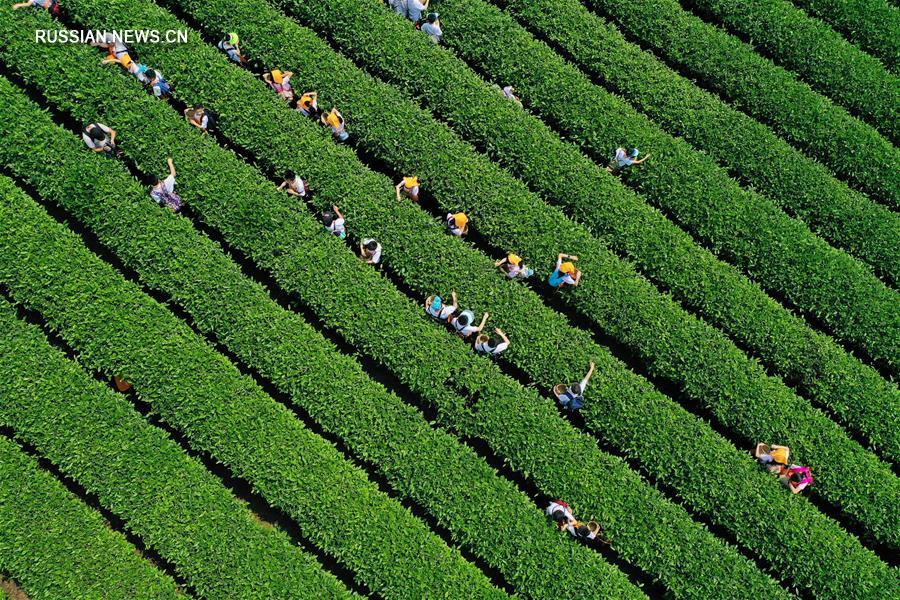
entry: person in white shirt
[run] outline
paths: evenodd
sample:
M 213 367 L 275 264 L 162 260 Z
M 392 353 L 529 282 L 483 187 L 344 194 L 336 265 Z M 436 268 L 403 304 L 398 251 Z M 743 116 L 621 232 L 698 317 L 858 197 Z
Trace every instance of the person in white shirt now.
M 388 0 L 389 6 L 398 14 L 406 18 L 407 12 L 407 0 Z
M 332 206 L 332 211 L 326 211 L 323 215 L 323 222 L 325 229 L 341 239 L 345 239 L 346 235 L 345 219 L 336 206 Z
M 512 101 L 516 104 L 521 108 L 523 107 L 521 100 L 518 96 L 515 95 L 515 88 L 511 85 L 502 88 L 501 91 L 502 95 L 507 99 Z
M 428 35 L 433 43 L 438 44 L 442 38 L 442 31 L 437 13 L 430 13 L 427 17 L 424 23 L 421 24 L 420 29 L 422 32 Z
M 366 262 L 368 264 L 376 266 L 380 264 L 382 253 L 382 246 L 375 240 L 371 238 L 365 238 L 360 244 L 360 255 Z
M 626 167 L 643 163 L 650 157 L 650 153 L 641 159 L 637 159 L 639 152 L 635 147 L 627 151 L 624 148 L 620 147 L 616 149 L 615 155 L 607 167 L 607 171 L 611 173 L 616 174 Z
M 170 208 L 176 212 L 181 209 L 181 198 L 176 194 L 174 190 L 176 182 L 176 171 L 172 159 L 168 157 L 167 162 L 169 169 L 169 174 L 164 181 L 155 176 L 152 177 L 152 183 L 150 193 L 151 197 L 159 204 Z
M 545 511 L 547 515 L 551 517 L 557 524 L 557 526 L 561 529 L 565 528 L 570 522 L 574 522 L 575 519 L 568 504 L 560 500 L 554 500 L 550 502 Z
M 418 0 L 405 0 L 406 16 L 414 23 L 418 23 L 421 19 L 423 13 L 428 7 L 430 0 L 426 0 L 424 4 Z
M 128 53 L 128 48 L 121 39 L 112 32 L 105 32 L 102 36 L 92 43 L 92 45 L 108 50 L 108 55 L 107 59 L 120 60 L 124 55 Z
M 131 74 L 142 84 L 146 86 L 150 81 L 149 77 L 146 75 L 150 68 L 145 65 L 132 60 L 126 65 L 124 65 L 127 71 Z
M 484 335 L 480 335 L 476 340 L 474 347 L 476 351 L 495 356 L 499 355 L 509 347 L 510 341 L 504 332 L 500 328 L 495 328 L 495 335 L 490 336 Z
M 441 297 L 437 296 L 429 296 L 425 301 L 426 312 L 433 317 L 447 322 L 457 310 L 457 297 L 455 292 L 451 292 L 452 304 L 448 305 L 444 303 Z
M 451 324 L 459 335 L 465 339 L 476 333 L 480 333 L 483 329 L 488 319 L 489 315 L 486 311 L 483 316 L 481 322 L 478 326 L 474 326 L 474 314 L 469 310 L 465 310 L 451 320 Z
M 576 520 L 568 525 L 566 528 L 572 536 L 582 540 L 591 541 L 595 540 L 601 532 L 601 526 L 595 521 L 591 521 L 585 524 Z
M 292 170 L 289 170 L 284 173 L 283 181 L 278 187 L 278 189 L 285 189 L 288 194 L 302 198 L 305 198 L 309 192 L 309 188 L 307 182 L 295 174 Z
M 210 116 L 206 110 L 202 105 L 198 105 L 195 107 L 190 107 L 184 110 L 183 113 L 190 124 L 200 129 L 203 133 L 207 133 L 212 124 L 211 121 Z
M 90 123 L 83 129 L 82 138 L 86 145 L 92 150 L 97 153 L 104 153 L 108 156 L 115 155 L 116 147 L 115 141 L 116 137 L 116 131 L 101 123 Z

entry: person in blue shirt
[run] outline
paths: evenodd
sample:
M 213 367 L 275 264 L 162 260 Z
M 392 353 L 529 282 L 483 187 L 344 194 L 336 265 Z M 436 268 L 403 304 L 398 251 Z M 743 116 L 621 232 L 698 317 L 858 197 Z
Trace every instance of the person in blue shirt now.
M 573 412 L 579 409 L 583 406 L 583 395 L 587 385 L 595 369 L 595 364 L 591 360 L 588 372 L 580 382 L 569 385 L 561 384 L 554 386 L 553 392 L 563 407 Z
M 572 261 L 578 261 L 578 256 L 559 253 L 555 268 L 553 272 L 548 279 L 548 282 L 551 287 L 558 289 L 566 285 L 578 286 L 582 273 L 576 269 Z M 563 262 L 566 257 L 570 261 Z

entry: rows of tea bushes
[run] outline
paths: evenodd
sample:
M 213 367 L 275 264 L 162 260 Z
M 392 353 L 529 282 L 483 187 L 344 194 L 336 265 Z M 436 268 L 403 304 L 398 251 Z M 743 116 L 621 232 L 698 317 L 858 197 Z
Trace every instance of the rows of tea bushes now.
M 489 72 L 494 80 L 515 83 L 525 99 L 546 115 L 558 121 L 556 126 L 574 136 L 602 157 L 622 145 L 637 145 L 654 157 L 636 169 L 631 169 L 624 177 L 695 233 L 696 237 L 708 241 L 717 253 L 750 273 L 762 286 L 784 293 L 785 299 L 822 320 L 833 332 L 852 342 L 889 368 L 896 368 L 900 349 L 900 325 L 896 318 L 900 296 L 885 286 L 862 264 L 830 246 L 753 191 L 743 189 L 709 158 L 679 139 L 673 138 L 617 97 L 592 84 L 588 78 L 531 35 L 506 14 L 480 0 L 442 0 L 448 43 L 471 63 Z
M 494 174 L 482 175 L 476 167 L 453 159 L 451 139 L 431 130 L 420 139 L 410 132 L 398 132 L 393 142 L 384 144 L 397 160 L 411 154 L 402 150 L 404 140 L 415 139 L 415 153 L 438 166 L 422 176 L 436 182 L 438 171 L 447 182 L 490 180 L 501 203 L 478 193 L 460 194 L 454 199 L 478 219 L 480 227 L 507 247 L 522 248 L 526 255 L 542 256 L 548 263 L 555 255 L 545 244 L 556 243 L 581 257 L 580 265 L 593 274 L 572 296 L 587 314 L 602 311 L 618 337 L 639 349 L 661 376 L 685 383 L 690 396 L 713 410 L 726 426 L 739 430 L 748 440 L 778 438 L 805 452 L 805 459 L 820 474 L 820 492 L 877 536 L 894 535 L 888 500 L 868 501 L 866 495 L 895 494 L 897 483 L 889 468 L 852 441 L 835 424 L 742 355 L 725 337 L 679 311 L 675 304 L 659 296 L 647 283 L 635 278 L 619 283 L 621 270 L 614 258 L 595 255 L 589 236 L 573 227 L 557 227 L 562 216 L 533 215 L 543 207 L 505 187 Z M 357 213 L 358 224 L 374 224 L 360 215 L 365 209 L 382 227 L 369 231 L 389 247 L 409 249 L 390 256 L 406 280 L 424 296 L 439 288 L 439 271 L 421 257 L 431 252 L 453 266 L 456 277 L 444 281 L 445 286 L 453 285 L 477 307 L 494 312 L 499 324 L 511 332 L 520 330 L 518 350 L 528 357 L 518 364 L 549 389 L 559 369 L 548 370 L 547 354 L 554 353 L 557 365 L 578 364 L 578 360 L 565 360 L 568 347 L 586 348 L 571 341 L 579 334 L 569 332 L 533 295 L 509 287 L 510 300 L 502 304 L 488 281 L 499 278 L 486 263 L 464 253 L 454 254 L 455 244 L 443 250 L 449 239 L 424 242 L 415 251 L 409 247 L 411 236 L 424 236 L 429 224 L 428 217 L 395 202 L 388 191 L 375 205 L 366 198 L 358 206 L 352 196 L 342 192 L 353 166 L 335 168 L 343 175 L 309 176 L 314 186 L 323 190 L 332 185 L 336 195 L 318 195 L 322 209 L 334 201 Z M 276 131 L 291 132 L 285 117 L 271 117 L 272 127 L 256 125 L 253 141 L 237 140 L 240 145 L 262 157 L 295 152 L 296 140 L 273 146 Z M 388 106 L 395 120 L 415 122 L 422 128 L 422 120 L 405 116 L 400 105 L 387 101 L 371 102 L 379 95 L 368 89 L 356 95 L 366 98 L 366 106 Z M 342 103 L 358 127 L 367 116 Z M 246 106 L 250 88 L 230 95 Z M 377 128 L 378 118 L 370 131 L 379 136 L 388 135 L 388 127 Z M 266 160 L 278 172 L 287 165 L 276 160 Z M 218 99 L 203 97 L 203 105 L 217 106 Z M 190 87 L 190 78 L 199 71 L 182 73 Z M 169 57 L 155 53 L 155 60 L 166 61 Z M 461 269 L 470 271 L 459 283 Z M 537 369 L 544 370 L 540 378 L 531 374 Z M 391 190 L 387 181 L 381 182 L 382 189 Z M 664 322 L 666 331 L 655 329 Z M 368 187 L 375 190 L 379 184 L 373 182 Z
M 900 139 L 900 125 L 897 118 L 900 107 L 900 78 L 892 74 L 876 59 L 854 46 L 823 22 L 809 16 L 786 0 L 755 0 L 738 3 L 719 0 L 686 0 L 685 6 L 746 40 L 762 54 L 772 57 L 774 61 L 795 73 L 814 88 L 868 122 L 896 144 Z
M 438 402 L 444 416 L 457 427 L 485 439 L 517 469 L 522 462 L 538 482 L 559 491 L 558 471 L 586 474 L 565 497 L 576 497 L 579 505 L 604 511 L 604 505 L 582 491 L 596 484 L 597 459 L 578 458 L 597 449 L 571 437 L 564 422 L 549 416 L 547 403 L 526 401 L 529 394 L 504 377 L 490 376 L 484 360 L 471 357 L 465 350 L 428 347 L 427 340 L 444 334 L 416 325 L 422 320 L 406 300 L 377 297 L 379 277 L 371 281 L 360 275 L 344 276 L 334 257 L 322 253 L 327 237 L 311 245 L 302 244 L 287 200 L 255 205 L 253 211 L 226 201 L 210 204 L 202 198 L 221 198 L 230 193 L 227 181 L 197 196 L 194 206 L 236 245 L 272 271 L 285 289 L 302 297 L 328 324 L 336 327 L 352 342 L 394 368 L 404 382 L 430 400 Z M 210 57 L 200 44 L 183 49 L 201 69 L 197 72 L 182 65 L 178 49 L 158 49 L 151 54 L 154 61 L 176 76 L 180 96 L 191 102 L 201 101 L 221 112 L 223 133 L 238 133 L 237 142 L 259 154 L 262 145 L 284 162 L 278 165 L 342 173 L 341 177 L 309 177 L 326 185 L 316 193 L 353 202 L 353 212 L 347 211 L 352 224 L 357 215 L 364 216 L 367 207 L 351 198 L 380 187 L 385 197 L 390 197 L 390 182 L 364 177 L 362 168 L 349 163 L 347 151 L 315 140 L 314 125 L 274 102 L 261 85 L 248 80 L 248 75 L 233 67 L 222 68 L 224 57 Z M 720 464 L 728 463 L 731 471 L 739 474 L 740 485 L 726 488 L 729 493 L 739 490 L 726 513 L 746 520 L 747 507 L 762 501 L 766 507 L 783 501 L 800 500 L 791 510 L 814 517 L 817 511 L 800 499 L 792 499 L 732 449 L 724 450 Z M 722 443 L 708 430 L 706 435 L 686 434 L 684 447 L 674 449 L 678 465 L 695 463 L 696 444 L 702 436 L 709 451 Z M 672 461 L 672 436 L 659 436 L 659 425 L 651 427 L 649 439 L 636 439 L 646 448 L 658 445 L 659 451 L 646 454 L 655 460 Z M 820 519 L 819 524 L 832 530 L 814 550 L 842 547 L 841 555 L 858 545 Z M 682 411 L 658 412 L 658 423 L 671 426 L 680 420 L 696 431 L 697 420 Z M 699 470 L 686 473 L 697 483 L 694 489 L 708 499 L 709 486 Z M 123 105 L 123 118 L 130 111 L 153 116 L 152 122 L 162 121 L 150 103 L 138 109 Z M 547 440 L 570 439 L 573 443 L 564 453 L 548 451 Z M 469 396 L 475 407 L 467 410 L 445 385 L 452 380 L 456 392 Z M 741 537 L 751 538 L 772 530 L 755 524 L 741 531 Z M 424 230 L 436 239 L 447 239 L 436 224 L 425 219 Z M 214 94 L 197 83 L 214 72 L 218 86 Z M 820 556 L 816 565 L 819 588 L 845 585 L 834 581 L 824 583 Z M 316 278 L 313 265 L 328 263 L 332 278 Z M 876 559 L 867 570 L 878 582 L 885 573 Z M 255 217 L 239 222 L 220 212 L 229 209 Z M 360 297 L 359 289 L 366 289 L 365 311 L 347 299 Z M 787 528 L 775 544 L 782 549 L 794 530 Z M 628 411 L 608 411 L 615 415 L 644 410 L 632 400 Z M 259 123 L 279 123 L 279 129 L 260 130 Z M 211 185 L 200 169 L 192 179 Z M 160 27 L 174 23 L 161 18 L 151 22 Z M 605 393 L 622 391 L 612 380 Z M 869 563 L 875 557 L 863 551 L 859 559 Z M 684 473 L 670 461 L 665 471 Z M 397 313 L 412 314 L 412 322 L 397 318 Z M 422 214 L 408 207 L 397 209 L 411 215 Z M 432 356 L 439 356 L 450 364 L 434 364 Z M 643 384 L 646 399 L 658 398 Z M 806 582 L 803 568 L 791 572 Z M 750 515 L 764 517 L 767 509 L 761 508 Z M 542 414 L 537 427 L 531 413 Z M 799 545 L 791 557 L 805 553 Z M 383 311 L 377 299 L 389 304 Z M 692 569 L 691 576 L 707 577 Z M 113 107 L 123 103 L 119 95 Z M 378 325 L 390 321 L 390 329 Z M 780 551 L 771 554 L 777 562 Z M 428 257 L 423 248 L 418 255 Z
M 85 505 L 9 438 L 0 435 L 0 571 L 14 580 L 32 598 L 62 598 L 74 600 L 87 600 L 99 597 L 120 600 L 176 599 L 180 597 L 173 581 L 139 555 L 134 547 L 121 535 L 109 529 L 100 514 Z M 6 316 L 7 308 L 1 308 L 0 320 Z M 5 372 L 0 375 L 6 381 L 11 373 Z
M 603 561 L 601 555 L 558 534 L 528 497 L 491 470 L 486 463 L 445 431 L 433 429 L 423 416 L 367 377 L 356 361 L 340 353 L 300 317 L 279 307 L 261 285 L 251 282 L 211 241 L 197 233 L 187 219 L 166 219 L 166 210 L 149 201 L 145 190 L 130 178 L 122 166 L 99 157 L 87 156 L 79 139 L 42 120 L 36 106 L 15 105 L 25 131 L 39 129 L 45 141 L 42 151 L 48 162 L 14 161 L 12 169 L 48 199 L 58 203 L 84 223 L 147 283 L 177 301 L 200 328 L 212 334 L 248 366 L 272 381 L 329 432 L 338 436 L 354 453 L 375 466 L 395 488 L 428 510 L 458 541 L 500 571 L 508 583 L 521 590 L 524 596 L 542 598 L 585 597 L 595 593 L 611 598 L 643 597 L 621 573 Z M 128 155 L 144 168 L 165 161 L 165 151 L 172 152 L 178 164 L 228 164 L 215 144 L 195 145 L 191 127 L 172 114 L 159 120 L 160 130 L 172 129 L 149 147 L 127 143 Z M 247 182 L 234 186 L 231 195 L 276 194 L 269 183 L 261 180 L 255 187 Z M 223 169 L 216 180 L 219 185 L 232 186 L 233 181 L 249 182 L 245 168 Z M 482 515 L 471 511 L 471 498 L 478 497 L 480 510 L 506 525 L 501 529 L 484 526 Z M 132 127 L 116 125 L 124 138 L 141 132 L 142 111 L 135 111 Z M 189 201 L 208 192 L 189 184 L 184 199 Z M 659 531 L 648 530 L 646 543 L 658 538 Z M 322 382 L 342 382 L 337 389 Z M 142 230 L 140 241 L 129 232 Z M 219 197 L 219 189 L 212 189 L 209 197 Z M 644 486 L 633 474 L 631 484 Z M 94 186 L 80 185 L 84 180 L 93 180 Z M 546 570 L 547 562 L 559 565 Z
M 196 449 L 205 451 L 230 468 L 233 474 L 249 481 L 270 504 L 286 511 L 311 541 L 352 569 L 361 582 L 389 597 L 443 596 L 451 592 L 486 597 L 504 597 L 477 568 L 467 562 L 401 505 L 378 490 L 363 471 L 345 460 L 334 447 L 302 425 L 285 407 L 277 403 L 165 309 L 77 244 L 79 239 L 64 235 L 60 226 L 56 247 L 34 235 L 31 240 L 7 227 L 0 278 L 16 300 L 42 313 L 49 324 L 79 353 L 85 364 L 111 375 L 116 373 L 133 383 L 138 392 L 168 422 L 182 431 Z M 10 106 L 12 92 L 6 84 L 2 92 L 4 105 Z M 369 536 L 347 536 L 346 531 L 367 531 Z M 108 336 L 109 322 L 117 325 L 117 336 Z M 18 134 L 32 139 L 33 132 Z M 168 213 L 167 219 L 181 218 Z M 437 573 L 434 564 L 443 565 Z
M 551 265 L 557 249 L 547 247 L 548 240 L 580 256 L 585 269 L 597 276 L 577 290 L 586 314 L 601 313 L 602 324 L 638 350 L 662 376 L 685 383 L 691 397 L 708 404 L 731 427 L 737 428 L 748 438 L 768 438 L 777 427 L 777 435 L 802 445 L 809 439 L 829 439 L 808 449 L 829 485 L 858 473 L 860 463 L 838 458 L 854 455 L 866 463 L 865 453 L 822 414 L 810 411 L 808 403 L 791 395 L 788 389 L 769 377 L 714 330 L 680 312 L 675 304 L 657 295 L 653 288 L 627 271 L 610 255 L 596 255 L 596 242 L 558 214 L 531 197 L 487 163 L 473 161 L 471 152 L 440 127 L 427 127 L 427 115 L 413 113 L 384 87 L 377 88 L 363 77 L 356 89 L 349 87 L 348 70 L 323 62 L 323 52 L 306 52 L 285 32 L 267 29 L 249 38 L 280 40 L 280 47 L 299 48 L 294 60 L 304 55 L 322 70 L 341 74 L 338 85 L 348 93 L 315 86 L 342 106 L 369 150 L 385 161 L 400 163 L 405 171 L 422 175 L 448 210 L 459 207 L 476 216 L 480 230 L 502 247 L 516 248 Z M 551 340 L 570 338 L 562 323 L 547 320 L 540 334 L 536 324 L 548 313 L 532 296 L 530 305 L 525 299 L 509 300 L 518 314 L 498 323 L 510 331 L 525 329 L 519 351 L 529 354 L 524 367 L 538 356 L 546 377 L 553 377 L 543 356 L 554 348 L 568 344 Z M 441 248 L 441 242 L 422 243 L 422 250 L 404 252 L 391 258 L 423 296 L 437 288 L 434 267 L 421 263 L 421 254 Z M 426 227 L 427 219 L 412 214 L 410 222 L 398 218 L 396 203 L 387 196 L 379 220 L 392 231 L 375 230 L 375 236 L 397 248 Z M 474 268 L 459 291 L 469 285 L 468 300 L 496 313 L 496 294 L 480 295 L 491 286 L 478 283 L 486 274 Z M 448 250 L 439 252 L 445 261 L 456 265 L 457 274 L 473 261 L 462 254 L 454 259 Z M 771 416 L 760 429 L 759 410 L 777 414 L 780 407 L 784 417 Z M 466 186 L 467 182 L 490 182 L 490 191 Z M 881 423 L 890 423 L 889 406 L 882 402 Z M 244 32 L 255 22 L 250 15 L 241 14 Z M 268 61 L 294 69 L 295 61 L 283 62 L 270 57 Z M 275 15 L 261 14 L 258 21 L 276 23 Z M 558 352 L 558 365 L 571 363 L 563 352 Z M 826 473 L 839 462 L 842 475 Z M 330 200 L 322 195 L 321 207 L 326 208 Z M 866 509 L 853 507 L 855 517 Z M 662 322 L 668 329 L 661 333 L 657 328 Z M 734 381 L 744 383 L 736 391 Z M 398 123 L 415 124 L 405 129 Z M 559 331 L 555 336 L 543 331 Z
M 729 267 L 695 245 L 687 235 L 608 176 L 605 171 L 553 135 L 535 119 L 504 101 L 451 54 L 442 52 L 402 22 L 377 9 L 364 14 L 365 27 L 354 27 L 355 21 L 341 21 L 328 31 L 338 36 L 343 50 L 379 74 L 427 99 L 429 105 L 474 143 L 489 146 L 492 154 L 540 192 L 607 239 L 685 303 L 695 307 L 708 320 L 763 358 L 767 366 L 866 436 L 884 455 L 897 459 L 900 442 L 890 417 L 900 406 L 898 388 L 789 313 Z M 321 42 L 301 28 L 282 24 L 278 17 L 256 5 L 247 10 L 233 5 L 223 25 L 213 25 L 207 14 L 217 3 L 182 4 L 212 31 L 225 25 L 251 27 L 262 33 L 244 39 L 245 50 L 272 63 L 289 65 L 301 80 L 357 107 L 359 98 L 352 89 L 374 90 L 372 80 L 351 76 L 353 67 L 324 50 Z M 402 157 L 413 172 L 435 160 L 421 157 L 418 148 L 436 136 L 442 153 L 461 146 L 447 141 L 446 134 L 421 117 L 391 120 L 392 128 L 377 127 L 378 137 L 366 135 L 366 124 L 355 113 L 354 127 L 367 143 L 384 142 L 389 134 L 417 140 Z M 466 178 L 439 177 L 426 183 L 426 188 L 463 197 L 494 197 L 493 179 Z M 461 149 L 434 170 L 441 174 L 449 161 L 467 173 L 477 168 L 469 150 Z M 290 8 L 325 26 L 332 19 L 309 11 L 310 3 L 294 4 Z M 389 144 L 383 158 L 393 162 L 400 155 L 401 141 Z M 392 96 L 391 106 L 402 106 L 402 99 Z M 471 193 L 458 192 L 463 181 Z M 491 176 L 509 181 L 495 170 Z M 346 6 L 350 11 L 361 5 L 351 3 Z M 377 95 L 389 94 L 382 87 Z
M 126 401 L 88 375 L 56 349 L 51 347 L 38 329 L 17 319 L 9 303 L 0 299 L 0 321 L 4 330 L 2 358 L 3 394 L 0 403 L 0 422 L 34 447 L 126 523 L 128 529 L 168 560 L 196 593 L 208 598 L 297 597 L 326 590 L 337 597 L 352 597 L 334 576 L 324 572 L 315 558 L 298 548 L 285 534 L 254 521 L 252 515 L 198 460 L 189 458 L 165 432 L 151 425 Z M 56 237 L 63 229 L 19 190 L 10 190 L 9 180 L 2 179 L 4 201 L 0 210 L 5 249 L 15 247 L 36 253 L 32 259 L 38 267 L 30 276 L 46 277 L 39 264 L 67 245 L 59 243 Z M 46 257 L 40 256 L 39 247 L 47 248 Z
M 832 171 L 869 195 L 895 208 L 900 207 L 896 192 L 898 188 L 897 149 L 871 127 L 851 117 L 846 111 L 798 80 L 789 72 L 757 54 L 751 46 L 684 10 L 676 0 L 646 0 L 642 2 L 622 3 L 609 0 L 587 0 L 586 5 L 617 23 L 629 39 L 653 51 L 669 64 L 678 68 L 681 72 L 722 97 L 737 108 L 768 125 L 791 143 L 829 166 Z
M 695 147 L 708 153 L 724 166 L 836 246 L 869 263 L 890 283 L 900 282 L 900 218 L 885 206 L 875 203 L 838 181 L 822 166 L 793 149 L 764 126 L 724 103 L 716 96 L 699 88 L 635 45 L 628 43 L 614 27 L 591 13 L 577 0 L 560 2 L 515 0 L 498 0 L 520 21 L 564 50 L 584 71 L 602 82 L 675 135 L 682 136 Z
M 793 4 L 802 8 L 812 15 L 830 24 L 850 41 L 882 61 L 891 72 L 900 75 L 900 38 L 897 34 L 900 29 L 900 12 L 885 0 L 792 0 Z
M 313 273 L 315 264 L 329 262 L 330 272 L 343 275 L 334 282 L 342 287 L 328 299 L 355 313 L 359 311 L 339 299 L 363 294 L 362 290 L 388 289 L 386 310 L 376 311 L 368 304 L 371 317 L 380 320 L 395 307 L 401 307 L 400 313 L 413 316 L 405 330 L 395 323 L 402 341 L 394 349 L 406 352 L 411 343 L 421 349 L 410 357 L 416 364 L 415 375 L 420 376 L 424 356 L 455 356 L 461 363 L 455 369 L 466 369 L 477 380 L 485 369 L 509 386 L 508 399 L 515 404 L 532 404 L 545 423 L 526 421 L 520 425 L 534 441 L 534 452 L 544 458 L 554 455 L 555 463 L 540 465 L 547 480 L 541 487 L 547 494 L 572 499 L 577 507 L 600 517 L 618 549 L 651 572 L 661 564 L 660 577 L 675 589 L 707 589 L 702 581 L 714 578 L 721 564 L 737 574 L 735 581 L 777 594 L 769 579 L 761 575 L 752 565 L 691 520 L 688 514 L 647 486 L 619 460 L 599 451 L 593 439 L 576 433 L 564 420 L 558 418 L 550 405 L 540 402 L 537 396 L 500 377 L 489 361 L 472 356 L 465 347 L 422 318 L 421 313 L 379 276 L 321 232 L 319 225 L 281 204 L 284 197 L 265 181 L 251 187 L 251 171 L 207 139 L 192 139 L 193 130 L 164 105 L 143 95 L 120 79 L 121 92 L 103 85 L 104 72 L 90 74 L 99 92 L 122 110 L 119 117 L 103 120 L 115 123 L 124 136 L 129 132 L 126 119 L 133 115 L 133 134 L 144 135 L 148 116 L 158 125 L 152 138 L 158 136 L 157 161 L 165 155 L 160 150 L 173 151 L 178 164 L 183 166 L 180 179 L 195 210 L 207 203 L 211 210 L 220 201 L 246 215 L 239 202 L 269 201 L 269 211 L 253 205 L 261 226 L 278 222 L 288 233 L 284 238 L 298 258 L 306 261 L 299 272 Z M 13 158 L 13 153 L 3 153 L 2 160 L 14 171 L 64 203 L 86 206 L 98 199 L 93 195 L 81 199 L 77 182 L 87 177 L 102 184 L 93 193 L 102 197 L 107 189 L 121 189 L 120 185 L 107 185 L 95 172 L 68 171 L 83 160 L 72 161 L 55 148 L 58 136 L 51 125 L 45 129 L 38 110 L 22 98 L 10 104 L 21 119 L 11 121 L 4 133 L 10 139 L 31 135 L 40 126 L 43 153 L 55 159 L 44 165 Z M 683 573 L 681 567 L 669 572 L 665 571 L 683 547 L 693 548 L 696 563 Z M 128 236 L 127 217 L 104 225 L 103 210 L 90 221 L 95 228 L 120 229 L 119 236 Z M 520 440 L 507 422 L 495 430 L 513 447 Z M 641 505 L 654 514 L 665 515 L 660 522 L 647 525 L 644 515 L 632 507 Z M 199 257 L 181 259 L 185 266 L 179 281 L 190 278 Z M 462 409 L 464 401 L 445 390 L 441 400 Z M 221 165 L 220 177 L 203 178 L 208 164 Z M 310 286 L 321 295 L 321 283 L 311 277 Z M 149 270 L 144 253 L 130 260 L 146 263 L 142 270 Z M 473 526 L 481 523 L 481 516 L 469 514 Z M 126 195 L 117 206 L 126 206 L 134 200 Z M 235 333 L 224 332 L 226 343 L 232 343 Z M 390 440 L 388 450 L 397 450 L 397 441 Z M 379 333 L 367 319 L 368 332 Z M 219 316 L 196 315 L 217 322 Z M 274 328 L 268 335 L 281 335 L 281 328 Z M 660 554 L 660 540 L 670 540 Z M 169 268 L 160 264 L 159 269 L 169 277 Z M 128 96 L 144 102 L 129 105 Z M 241 226 L 248 231 L 252 222 L 244 221 Z M 443 383 L 430 389 L 440 394 Z M 771 490 L 764 478 L 756 482 Z M 382 413 L 368 410 L 369 419 Z M 585 471 L 583 478 L 568 475 Z M 174 227 L 167 218 L 162 226 Z M 48 65 L 53 64 L 48 55 L 43 57 Z M 495 532 L 506 536 L 507 528 Z M 74 200 L 62 200 L 72 193 Z M 115 82 L 120 76 L 108 74 Z M 84 207 L 77 212 L 89 214 Z M 424 385 L 433 385 L 429 377 Z

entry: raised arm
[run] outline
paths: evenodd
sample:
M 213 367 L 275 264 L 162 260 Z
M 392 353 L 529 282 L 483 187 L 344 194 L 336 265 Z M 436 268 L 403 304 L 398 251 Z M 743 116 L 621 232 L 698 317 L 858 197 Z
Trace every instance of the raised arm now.
M 335 213 L 339 218 L 344 219 L 344 217 L 341 213 L 337 207 L 338 206 L 333 205 L 332 208 Z
M 577 273 L 576 274 L 573 285 L 577 286 L 580 282 L 581 277 L 583 273 L 579 270 L 575 272 Z
M 176 172 L 172 158 L 167 158 L 167 163 L 169 168 L 169 172 L 172 177 L 176 177 Z
M 590 363 L 589 370 L 586 376 L 585 377 L 585 381 L 589 381 L 593 374 L 595 369 L 595 364 L 592 360 Z
M 401 180 L 402 181 L 395 186 L 396 198 L 399 202 L 401 199 L 401 189 L 403 185 L 403 181 Z
M 453 291 L 451 292 L 451 297 L 453 302 L 453 306 L 458 306 L 458 302 L 456 293 Z
M 115 143 L 116 136 L 117 134 L 116 130 L 110 128 L 110 139 L 111 143 Z
M 509 344 L 510 341 L 506 334 L 499 328 L 495 328 L 495 332 L 502 338 L 503 342 Z
M 263 78 L 267 83 L 271 84 L 271 77 L 269 72 L 267 72 L 263 74 Z
M 284 189 L 288 184 L 288 182 L 289 181 L 285 180 L 276 188 L 279 190 Z
M 479 326 L 478 325 L 477 331 L 480 332 L 482 331 L 488 319 L 489 315 L 486 311 L 483 315 L 482 319 Z
M 634 164 L 640 164 L 644 162 L 648 159 L 650 158 L 651 154 L 647 153 L 649 154 L 645 155 L 643 158 L 634 161 Z
M 495 266 L 498 267 L 503 264 L 507 262 L 507 258 L 505 257 L 495 262 Z

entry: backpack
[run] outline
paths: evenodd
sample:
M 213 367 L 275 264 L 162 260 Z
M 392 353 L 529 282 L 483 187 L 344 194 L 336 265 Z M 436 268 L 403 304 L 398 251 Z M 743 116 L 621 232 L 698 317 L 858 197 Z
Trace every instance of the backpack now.
M 213 129 L 216 125 L 218 117 L 216 113 L 205 108 L 205 115 L 207 118 L 207 130 Z
M 151 93 L 154 86 L 158 86 L 160 91 L 159 98 L 165 98 L 172 92 L 172 87 L 163 77 L 160 72 L 153 69 L 153 78 L 159 80 L 155 84 L 151 81 L 144 85 Z M 152 70 L 149 68 L 148 72 Z M 147 75 L 149 79 L 151 76 Z
M 57 17 L 60 15 L 61 11 L 59 4 L 57 0 L 45 0 L 44 7 L 53 16 Z
M 169 83 L 161 77 L 155 85 L 159 87 L 160 93 L 160 97 L 164 97 L 168 95 L 171 91 L 171 87 Z

